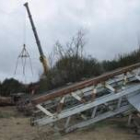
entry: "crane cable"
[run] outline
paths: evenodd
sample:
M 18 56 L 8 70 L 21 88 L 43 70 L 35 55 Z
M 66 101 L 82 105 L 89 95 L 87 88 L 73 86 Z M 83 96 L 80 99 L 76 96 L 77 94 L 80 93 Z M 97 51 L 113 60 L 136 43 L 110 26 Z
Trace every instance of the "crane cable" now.
M 24 22 L 23 29 L 23 47 L 21 52 L 18 56 L 16 63 L 15 72 L 14 70 L 14 75 L 16 75 L 18 67 L 19 61 L 20 58 L 21 60 L 21 62 L 23 70 L 22 69 L 23 73 L 24 77 L 25 77 L 25 82 L 26 80 L 26 73 L 25 75 L 27 61 L 26 61 L 28 57 L 29 59 L 29 63 L 32 75 L 33 75 L 33 72 L 31 59 L 29 54 L 26 48 L 26 13 L 24 17 L 24 20 L 23 24 Z
M 20 58 L 21 60 L 21 61 L 23 69 L 23 75 L 25 75 L 26 65 L 26 61 L 27 63 L 26 59 L 29 58 L 29 62 L 31 70 L 32 76 L 33 74 L 33 72 L 31 60 L 30 56 L 27 50 L 26 51 L 26 46 L 27 45 L 23 44 L 23 48 L 17 59 L 15 70 L 14 74 L 16 74 L 18 66 L 19 60 Z

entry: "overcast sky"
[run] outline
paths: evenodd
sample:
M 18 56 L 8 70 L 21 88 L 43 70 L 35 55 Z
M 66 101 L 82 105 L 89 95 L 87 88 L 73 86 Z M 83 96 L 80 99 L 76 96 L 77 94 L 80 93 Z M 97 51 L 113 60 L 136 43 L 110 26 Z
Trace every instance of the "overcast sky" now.
M 91 55 L 96 58 L 100 60 L 107 59 L 112 59 L 120 53 L 130 52 L 138 47 L 138 37 L 140 33 L 140 0 L 26 0 L 0 0 L 0 81 L 6 78 L 13 77 L 21 80 L 24 82 L 36 81 L 39 75 L 43 70 L 38 58 L 39 58 L 39 55 L 35 41 L 28 18 L 27 18 L 25 7 L 24 9 L 23 4 L 27 1 L 29 2 L 30 9 L 38 31 L 45 55 L 48 56 L 52 50 L 54 43 L 58 40 L 63 43 L 64 43 L 74 36 L 78 30 L 82 28 L 87 31 L 86 37 L 87 43 L 85 47 L 86 53 Z M 21 60 L 19 63 L 16 76 L 14 73 L 17 58 L 23 46 L 23 43 L 26 43 L 27 49 L 30 54 L 33 70 L 33 76 L 31 73 L 29 62 L 27 62 L 27 66 L 26 81 L 22 71 Z M 26 21 L 26 29 L 25 26 L 25 19 Z M 24 38 L 26 33 L 26 39 Z

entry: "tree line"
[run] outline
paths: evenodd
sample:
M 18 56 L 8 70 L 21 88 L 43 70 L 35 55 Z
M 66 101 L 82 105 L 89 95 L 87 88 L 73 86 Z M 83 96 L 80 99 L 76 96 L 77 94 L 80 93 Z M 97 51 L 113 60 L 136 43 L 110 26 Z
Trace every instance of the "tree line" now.
M 25 92 L 26 90 L 26 85 L 25 85 L 17 80 L 13 78 L 9 78 L 11 79 L 6 79 L 2 82 L 0 82 L 0 96 L 9 96 L 9 95 L 21 92 Z
M 26 85 L 12 78 L 10 79 L 6 79 L 1 83 L 0 84 L 0 95 L 3 96 L 7 96 L 13 93 L 24 92 L 28 92 L 28 93 L 32 92 L 28 89 L 32 89 L 35 87 L 37 93 L 40 93 L 60 87 L 86 79 L 100 75 L 106 72 L 108 72 L 118 68 L 130 65 L 136 63 L 140 62 L 140 49 L 135 50 L 129 53 L 124 54 L 120 54 L 115 58 L 111 60 L 107 60 L 99 61 L 95 58 L 91 56 L 85 54 L 84 48 L 86 44 L 85 34 L 83 31 L 79 31 L 70 41 L 63 45 L 58 41 L 55 43 L 53 52 L 49 59 L 50 64 L 50 68 L 45 78 L 41 78 L 45 76 L 40 76 L 40 79 L 37 83 L 32 83 L 28 85 Z
M 107 72 L 114 70 L 118 68 L 130 65 L 136 63 L 140 62 L 140 49 L 135 50 L 129 53 L 123 54 L 119 54 L 116 59 L 115 57 L 113 60 L 107 60 L 99 61 L 95 58 L 91 56 L 85 54 L 84 47 L 86 44 L 85 38 L 85 34 L 81 31 L 79 31 L 71 40 L 64 45 L 62 45 L 58 40 L 54 46 L 55 50 L 51 59 L 52 61 L 56 55 L 57 56 L 57 60 L 55 62 L 49 70 L 47 75 L 45 79 L 40 79 L 39 83 L 40 85 L 39 92 L 41 92 L 45 91 L 64 86 L 68 84 L 77 82 L 86 79 L 93 77 L 95 77 L 104 73 Z

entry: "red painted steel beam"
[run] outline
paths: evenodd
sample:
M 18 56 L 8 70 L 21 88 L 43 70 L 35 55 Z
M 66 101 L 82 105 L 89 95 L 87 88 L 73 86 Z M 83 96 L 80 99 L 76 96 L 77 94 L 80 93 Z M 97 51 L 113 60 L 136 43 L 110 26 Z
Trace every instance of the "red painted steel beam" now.
M 97 77 L 93 78 L 80 82 L 74 84 L 70 86 L 60 89 L 54 91 L 50 93 L 39 97 L 31 100 L 31 101 L 34 105 L 45 102 L 45 101 L 54 99 L 55 98 L 63 96 L 71 93 L 72 92 L 77 91 L 75 90 L 79 90 L 86 87 L 99 84 L 100 83 L 102 83 L 111 78 L 113 78 L 113 77 L 118 75 L 121 74 L 131 71 L 139 67 L 140 67 L 140 63 L 137 63 L 135 64 L 121 68 L 118 69 L 111 72 L 106 73 Z

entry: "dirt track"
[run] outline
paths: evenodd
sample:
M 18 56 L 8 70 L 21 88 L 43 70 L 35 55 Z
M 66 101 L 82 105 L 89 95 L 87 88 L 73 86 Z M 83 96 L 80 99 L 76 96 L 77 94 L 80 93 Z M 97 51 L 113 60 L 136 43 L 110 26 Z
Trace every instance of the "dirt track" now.
M 120 122 L 109 120 L 96 124 L 96 125 L 86 129 L 76 131 L 76 132 L 71 133 L 64 135 L 54 132 L 54 130 L 48 126 L 43 127 L 39 128 L 35 127 L 31 127 L 29 123 L 29 118 L 23 117 L 21 114 L 17 113 L 14 107 L 2 107 L 4 108 L 0 108 L 0 140 L 57 140 L 83 140 L 140 140 L 140 136 L 137 135 L 131 130 L 127 128 L 123 128 L 121 125 L 127 123 L 123 120 L 119 121 Z

